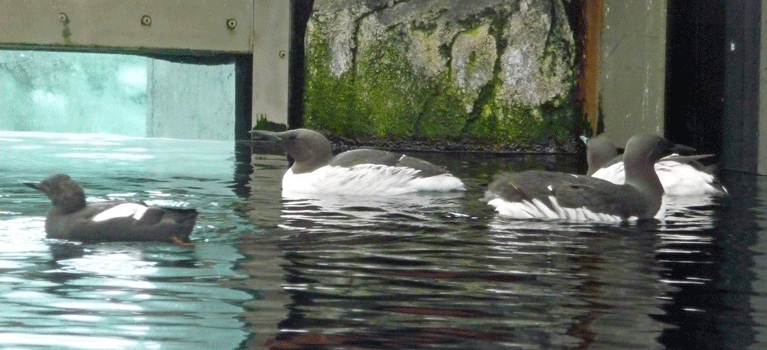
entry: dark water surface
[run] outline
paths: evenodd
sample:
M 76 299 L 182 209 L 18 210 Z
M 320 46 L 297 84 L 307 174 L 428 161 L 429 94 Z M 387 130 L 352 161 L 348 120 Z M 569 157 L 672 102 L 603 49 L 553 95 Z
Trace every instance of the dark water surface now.
M 724 179 L 734 196 L 729 200 L 691 200 L 693 207 L 671 203 L 666 224 L 652 227 L 509 220 L 498 217 L 478 199 L 491 176 L 499 171 L 534 168 L 573 171 L 581 164 L 575 157 L 551 156 L 416 155 L 447 167 L 467 183 L 467 194 L 423 194 L 389 198 L 329 196 L 320 199 L 282 200 L 279 186 L 286 163 L 283 156 L 254 155 L 233 143 L 132 138 L 110 136 L 0 132 L 0 349 L 659 349 L 767 349 L 765 229 L 767 222 L 767 182 L 760 177 L 730 172 Z M 159 243 L 114 243 L 84 244 L 44 238 L 44 216 L 50 205 L 47 198 L 22 184 L 58 172 L 67 173 L 84 186 L 90 201 L 132 197 L 156 204 L 196 207 L 201 212 L 192 238 L 197 245 L 191 248 Z

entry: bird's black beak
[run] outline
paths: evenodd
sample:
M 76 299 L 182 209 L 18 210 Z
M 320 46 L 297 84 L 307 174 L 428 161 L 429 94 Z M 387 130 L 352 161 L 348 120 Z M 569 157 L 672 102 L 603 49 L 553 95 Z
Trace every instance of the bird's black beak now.
M 248 133 L 252 134 L 250 142 L 253 152 L 263 154 L 273 154 L 278 155 L 285 154 L 286 150 L 286 144 L 281 132 L 275 132 L 263 130 L 252 130 Z
M 40 183 L 32 182 L 24 182 L 23 184 L 39 191 L 45 192 Z
M 694 153 L 697 152 L 694 148 L 687 146 L 679 144 L 674 144 L 670 149 L 671 153 L 675 153 L 683 155 L 689 155 Z
M 282 141 L 281 132 L 275 132 L 263 130 L 252 130 L 248 132 L 251 134 L 251 140 L 256 141 Z

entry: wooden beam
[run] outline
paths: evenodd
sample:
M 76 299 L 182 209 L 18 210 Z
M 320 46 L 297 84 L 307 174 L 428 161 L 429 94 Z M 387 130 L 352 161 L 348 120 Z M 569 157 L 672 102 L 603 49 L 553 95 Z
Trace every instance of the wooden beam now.
M 577 59 L 579 63 L 577 96 L 581 110 L 581 115 L 586 117 L 591 128 L 592 136 L 599 132 L 600 109 L 601 53 L 601 41 L 603 21 L 603 0 L 581 0 L 578 5 L 579 21 L 577 32 L 579 33 Z

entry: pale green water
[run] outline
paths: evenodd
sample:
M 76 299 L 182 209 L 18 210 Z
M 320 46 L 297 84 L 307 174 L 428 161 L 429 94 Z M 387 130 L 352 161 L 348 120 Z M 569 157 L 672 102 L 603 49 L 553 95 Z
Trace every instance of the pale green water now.
M 575 157 L 485 157 L 481 155 L 416 155 L 448 167 L 468 184 L 467 194 L 404 196 L 390 199 L 327 197 L 320 201 L 282 201 L 279 187 L 286 160 L 280 156 L 255 156 L 250 166 L 248 150 L 229 142 L 182 141 L 105 136 L 0 132 L 0 349 L 468 349 L 732 349 L 765 347 L 765 275 L 765 182 L 761 178 L 731 173 L 726 179 L 734 199 L 686 209 L 672 206 L 667 224 L 647 231 L 631 226 L 516 221 L 498 218 L 478 199 L 493 174 L 503 169 L 545 168 L 574 171 Z M 50 201 L 21 182 L 39 180 L 55 172 L 66 172 L 84 186 L 90 200 L 129 197 L 162 204 L 196 207 L 200 212 L 191 248 L 155 243 L 118 243 L 84 244 L 46 239 L 43 224 Z

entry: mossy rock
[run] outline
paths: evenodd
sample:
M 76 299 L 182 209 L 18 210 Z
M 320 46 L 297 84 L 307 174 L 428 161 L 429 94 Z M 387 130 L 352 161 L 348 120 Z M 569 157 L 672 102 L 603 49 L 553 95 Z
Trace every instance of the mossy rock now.
M 378 139 L 463 140 L 494 145 L 509 143 L 558 142 L 567 143 L 580 133 L 585 123 L 574 113 L 573 90 L 575 76 L 573 38 L 560 0 L 539 0 L 517 1 L 485 0 L 467 2 L 445 1 L 391 1 L 317 0 L 307 28 L 306 49 L 306 80 L 304 126 L 321 130 L 334 136 Z

